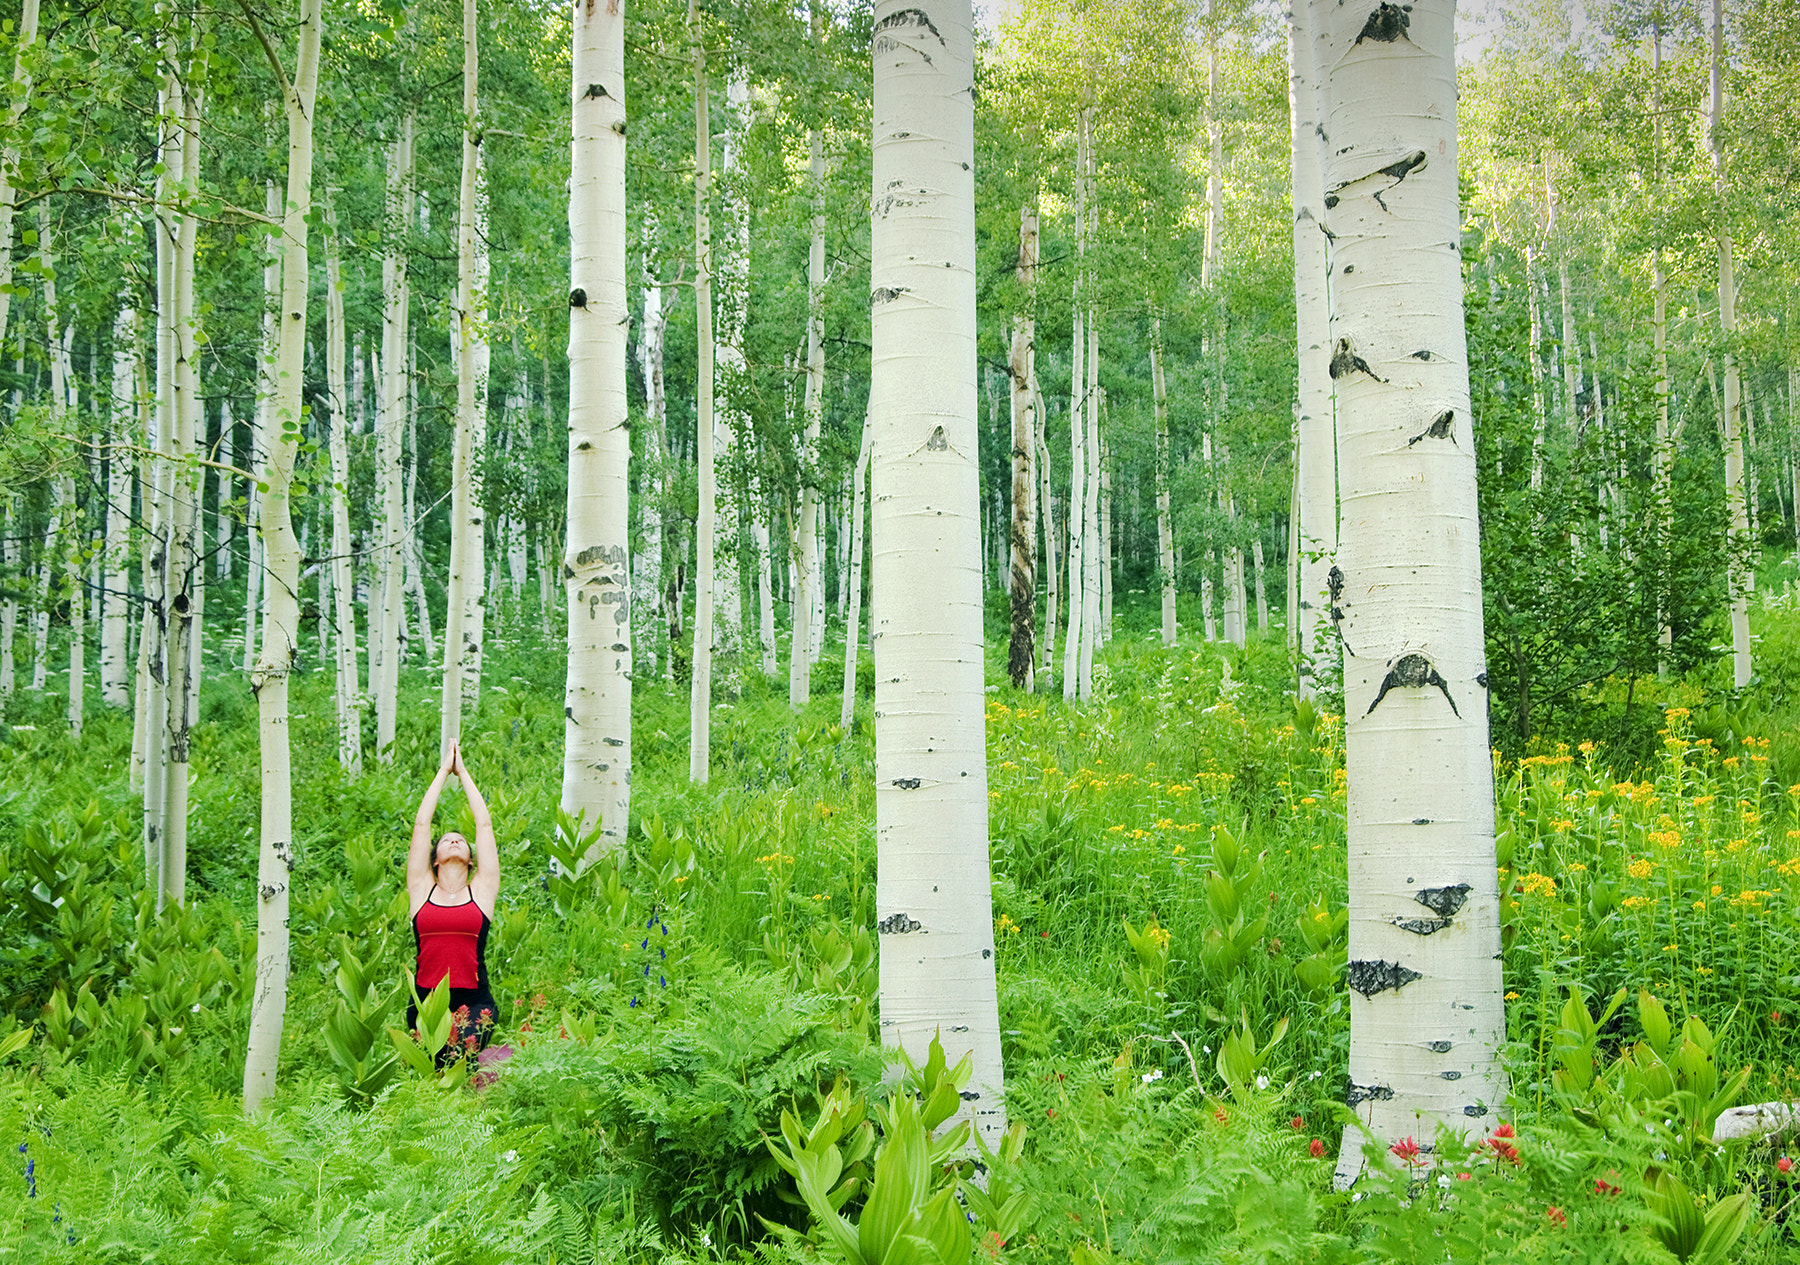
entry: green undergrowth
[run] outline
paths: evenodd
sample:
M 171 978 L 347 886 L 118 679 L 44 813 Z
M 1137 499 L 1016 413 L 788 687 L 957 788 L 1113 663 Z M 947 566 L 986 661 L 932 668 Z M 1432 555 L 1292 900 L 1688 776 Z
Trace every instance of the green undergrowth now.
M 336 768 L 328 675 L 295 680 L 293 961 L 277 1097 L 254 1121 L 239 1110 L 253 953 L 258 771 L 253 699 L 230 666 L 213 661 L 194 743 L 188 908 L 157 914 L 146 902 L 129 718 L 92 708 L 82 739 L 70 738 L 54 700 L 17 696 L 0 750 L 0 1260 L 596 1261 L 848 1259 L 795 1182 L 793 1126 L 841 1161 L 839 1215 L 921 1265 L 942 1259 L 946 1190 L 957 1190 L 973 1261 L 1791 1260 L 1787 1204 L 1800 1190 L 1775 1147 L 1713 1147 L 1707 1111 L 1800 1092 L 1794 913 L 1800 909 L 1800 751 L 1782 648 L 1800 637 L 1800 603 L 1778 593 L 1758 607 L 1765 677 L 1742 699 L 1709 678 L 1596 682 L 1592 707 L 1650 727 L 1615 758 L 1605 740 L 1543 738 L 1497 773 L 1514 1133 L 1416 1139 L 1420 1153 L 1376 1151 L 1355 1197 L 1332 1191 L 1346 1062 L 1343 729 L 1330 704 L 1296 705 L 1281 644 L 1161 646 L 1151 608 L 1125 604 L 1085 706 L 1010 690 L 995 650 L 987 704 L 993 903 L 1009 1114 L 1024 1134 L 992 1159 L 988 1190 L 951 1170 L 902 1170 L 943 1140 L 907 1145 L 881 1127 L 829 1143 L 833 1111 L 893 1122 L 902 1075 L 877 1048 L 872 719 L 866 695 L 847 730 L 838 725 L 841 664 L 821 664 L 808 708 L 789 710 L 784 682 L 724 671 L 707 785 L 687 780 L 687 686 L 649 672 L 634 685 L 633 821 L 625 852 L 574 880 L 558 873 L 581 843 L 557 809 L 563 724 L 560 657 L 524 632 L 491 640 L 485 688 L 463 745 L 498 822 L 505 880 L 488 955 L 510 1061 L 495 1084 L 416 1073 L 396 1045 L 411 941 L 399 882 L 409 822 L 436 755 L 436 695 L 423 671 L 406 675 L 394 762 L 351 782 Z

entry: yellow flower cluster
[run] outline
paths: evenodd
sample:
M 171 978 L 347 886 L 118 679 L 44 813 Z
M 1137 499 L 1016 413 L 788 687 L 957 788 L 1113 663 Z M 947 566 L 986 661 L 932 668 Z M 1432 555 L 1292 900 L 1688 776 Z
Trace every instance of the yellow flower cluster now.
M 1002 913 L 995 921 L 995 932 L 997 936 L 1001 936 L 1010 934 L 1017 935 L 1021 928 L 1006 914 Z
M 1656 844 L 1666 849 L 1675 849 L 1680 847 L 1682 840 L 1679 832 L 1674 830 L 1646 832 L 1648 841 Z
M 1654 862 L 1646 858 L 1640 858 L 1631 862 L 1627 868 L 1628 875 L 1635 879 L 1644 879 L 1649 877 L 1654 869 Z
M 1532 872 L 1521 876 L 1520 883 L 1522 890 L 1528 895 L 1548 897 L 1553 896 L 1556 891 L 1555 881 L 1547 875 Z
M 777 852 L 758 857 L 758 864 L 792 864 L 795 860 L 794 856 Z

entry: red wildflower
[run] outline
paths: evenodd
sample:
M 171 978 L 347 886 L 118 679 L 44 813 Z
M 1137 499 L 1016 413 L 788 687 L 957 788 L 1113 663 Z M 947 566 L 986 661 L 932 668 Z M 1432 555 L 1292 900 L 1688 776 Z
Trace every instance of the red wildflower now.
M 982 1238 L 981 1245 L 989 1259 L 998 1259 L 1006 1241 L 996 1231 L 990 1230 Z
M 1498 1126 L 1488 1140 L 1488 1145 L 1498 1157 L 1516 1165 L 1521 1160 L 1513 1140 L 1516 1136 L 1511 1125 L 1504 1123 Z
M 1472 1173 L 1468 1172 L 1458 1172 L 1456 1175 L 1458 1181 L 1472 1181 Z
M 1620 1193 L 1620 1187 L 1609 1182 L 1603 1178 L 1595 1180 L 1595 1193 L 1600 1195 L 1613 1196 Z
M 1056 1114 L 1054 1108 L 1047 1108 L 1047 1118 L 1054 1119 Z
M 1408 1136 L 1391 1145 L 1390 1152 L 1397 1157 L 1404 1163 L 1411 1165 L 1420 1162 L 1420 1148 L 1413 1136 Z
M 1778 1171 L 1784 1174 L 1791 1172 L 1795 1164 L 1792 1159 L 1784 1155 L 1778 1159 L 1777 1164 Z
M 1560 1207 L 1552 1205 L 1547 1207 L 1547 1216 L 1550 1223 L 1555 1226 L 1561 1227 L 1567 1225 L 1567 1218 L 1565 1213 Z
M 1229 1121 L 1229 1117 L 1226 1109 L 1222 1107 L 1215 1108 L 1214 1116 L 1218 1123 L 1225 1126 Z
M 1314 1159 L 1324 1157 L 1326 1152 L 1325 1147 L 1321 1139 L 1314 1137 L 1309 1144 L 1309 1153 Z
M 1291 1127 L 1297 1131 L 1303 1130 L 1305 1125 L 1305 1121 L 1303 1116 L 1295 1116 L 1291 1121 Z

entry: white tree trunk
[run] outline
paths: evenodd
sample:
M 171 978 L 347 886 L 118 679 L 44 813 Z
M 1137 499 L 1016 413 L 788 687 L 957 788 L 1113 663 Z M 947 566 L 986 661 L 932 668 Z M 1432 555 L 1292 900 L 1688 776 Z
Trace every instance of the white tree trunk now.
M 1334 255 L 1333 364 L 1339 400 L 1349 864 L 1350 1105 L 1363 1124 L 1382 1142 L 1412 1136 L 1428 1146 L 1439 1127 L 1485 1134 L 1507 1097 L 1499 1050 L 1505 1038 L 1477 518 L 1476 471 L 1462 310 L 1457 179 L 1454 43 L 1451 0 L 1424 0 L 1398 21 L 1391 9 L 1340 8 L 1332 16 L 1329 132 L 1333 151 L 1324 171 Z M 1361 1165 L 1362 1135 L 1349 1127 L 1340 1152 L 1339 1181 L 1353 1180 Z
M 381 539 L 381 606 L 371 659 L 371 686 L 376 714 L 376 752 L 379 763 L 391 764 L 397 717 L 404 587 L 404 553 L 409 535 L 402 470 L 402 450 L 409 419 L 407 380 L 410 298 L 408 244 L 413 216 L 414 113 L 410 110 L 403 116 L 388 154 L 385 216 L 388 239 L 382 267 L 383 316 L 376 449 L 376 478 L 382 494 Z
M 343 282 L 335 217 L 328 206 L 326 273 L 326 341 L 327 390 L 330 398 L 329 455 L 332 483 L 329 500 L 332 521 L 330 570 L 334 602 L 332 617 L 335 624 L 335 701 L 340 765 L 351 779 L 362 776 L 361 726 L 362 700 L 359 686 L 352 540 L 348 501 L 349 470 L 348 433 L 354 423 L 345 383 L 346 325 Z
M 429 597 L 424 580 L 425 574 L 421 533 L 415 529 L 420 519 L 417 508 L 417 485 L 421 459 L 418 441 L 418 414 L 409 399 L 406 444 L 409 459 L 405 466 L 404 519 L 408 526 L 405 540 L 403 580 L 404 592 L 412 597 L 422 660 L 428 664 L 436 658 L 437 652 L 432 623 Z M 408 348 L 409 367 L 406 378 L 409 395 L 416 376 L 416 345 Z M 402 659 L 405 651 L 405 633 L 402 629 Z
M 458 388 L 451 475 L 451 546 L 447 588 L 441 698 L 440 754 L 445 757 L 460 739 L 462 711 L 465 703 L 463 679 L 464 665 L 478 654 L 479 632 L 470 626 L 471 607 L 479 602 L 485 563 L 481 542 L 484 526 L 475 469 L 480 457 L 475 448 L 478 413 L 485 410 L 484 356 L 476 347 L 485 341 L 485 297 L 477 275 L 479 154 L 478 107 L 478 37 L 476 0 L 463 0 L 463 138 L 458 220 L 458 283 L 452 330 Z
M 629 444 L 626 378 L 627 288 L 626 284 L 624 6 L 576 3 L 573 8 L 571 233 L 570 388 L 568 500 L 564 571 L 568 608 L 568 644 L 562 808 L 601 832 L 588 860 L 623 846 L 629 813 L 631 679 L 628 477 Z
M 1091 698 L 1094 651 L 1099 640 L 1101 613 L 1101 561 L 1100 506 L 1102 454 L 1100 431 L 1098 312 L 1091 302 L 1086 310 L 1084 475 L 1085 479 L 1082 501 L 1082 605 L 1078 665 L 1078 695 L 1083 701 Z M 1088 153 L 1088 236 L 1092 240 L 1096 212 L 1094 147 L 1091 126 Z
M 662 562 L 664 497 L 660 494 L 667 471 L 666 437 L 667 433 L 664 356 L 667 316 L 663 307 L 663 290 L 659 280 L 646 273 L 643 286 L 643 317 L 638 344 L 640 365 L 647 404 L 647 422 L 638 502 L 641 546 L 639 566 L 632 579 L 641 599 L 634 604 L 634 644 L 648 653 L 649 670 L 653 676 L 656 669 L 655 646 L 659 643 L 651 627 L 658 622 L 664 578 Z
M 970 1053 L 975 1066 L 962 1109 L 991 1143 L 1004 1130 L 1004 1087 L 995 981 L 988 851 L 977 420 L 972 23 L 969 0 L 877 0 L 874 30 L 871 421 L 874 483 L 876 714 L 877 927 L 880 944 L 880 1008 L 883 1039 L 922 1063 L 935 1036 L 952 1064 Z
M 865 418 L 862 440 L 853 474 L 852 504 L 849 528 L 847 603 L 845 619 L 845 661 L 840 726 L 847 734 L 852 723 L 857 693 L 857 667 L 864 545 L 865 487 L 871 451 L 871 423 Z
M 741 683 L 744 636 L 740 570 L 743 508 L 736 478 L 721 486 L 717 471 L 734 469 L 738 433 L 749 433 L 749 419 L 741 401 L 746 391 L 748 370 L 744 349 L 749 294 L 750 204 L 744 195 L 743 134 L 749 123 L 749 84 L 740 61 L 726 84 L 726 126 L 722 137 L 723 211 L 727 224 L 724 252 L 716 252 L 714 271 L 720 282 L 721 313 L 714 346 L 716 383 L 724 386 L 723 396 L 714 398 L 715 537 L 713 571 L 713 628 L 712 645 L 715 679 L 722 670 L 726 689 L 735 693 Z
M 20 156 L 16 146 L 7 146 L 0 154 L 0 345 L 4 344 L 8 321 L 14 273 L 12 242 L 16 203 L 13 178 L 16 173 Z M 39 0 L 23 0 L 15 36 L 17 55 L 13 72 L 11 102 L 7 114 L 7 134 L 12 135 L 29 102 L 32 80 L 24 53 L 36 41 L 39 25 Z
M 1158 567 L 1161 597 L 1161 637 L 1164 648 L 1174 648 L 1178 637 L 1177 597 L 1172 506 L 1172 459 L 1160 318 L 1160 314 L 1152 314 L 1150 356 L 1155 436 L 1155 488 L 1158 538 Z
M 298 558 L 290 515 L 290 492 L 301 419 L 301 393 L 308 298 L 307 234 L 311 200 L 312 134 L 321 37 L 320 0 L 300 0 L 295 76 L 284 85 L 288 126 L 288 165 L 282 249 L 283 266 L 275 400 L 264 479 L 262 527 L 270 578 L 261 649 L 252 682 L 258 700 L 262 796 L 258 877 L 257 959 L 244 1076 L 244 1110 L 254 1112 L 275 1088 L 289 973 L 289 879 L 293 864 L 288 689 L 298 638 Z
M 697 384 L 697 456 L 698 500 L 695 533 L 696 565 L 694 580 L 695 610 L 691 658 L 690 703 L 690 779 L 699 785 L 708 781 L 710 765 L 710 703 L 715 604 L 714 573 L 716 546 L 717 500 L 711 235 L 709 209 L 710 187 L 710 120 L 707 93 L 707 73 L 698 0 L 690 0 L 689 9 L 695 89 L 695 217 Z
M 797 583 L 790 610 L 793 631 L 790 648 L 789 705 L 798 711 L 810 698 L 810 670 L 818 656 L 816 608 L 820 601 L 818 452 L 823 413 L 824 367 L 823 332 L 824 241 L 823 190 L 825 175 L 822 132 L 814 128 L 809 139 L 813 211 L 808 260 L 806 356 L 802 439 L 799 453 L 800 507 L 792 554 Z
M 462 686 L 464 703 L 471 711 L 479 706 L 484 660 L 486 613 L 489 606 L 485 482 L 487 459 L 491 352 L 487 298 L 492 274 L 488 249 L 488 195 L 484 148 L 476 149 L 475 260 L 468 353 L 475 381 L 475 403 L 471 414 L 465 571 Z
M 751 496 L 751 527 L 753 544 L 757 555 L 757 587 L 759 614 L 759 644 L 761 656 L 760 667 L 765 676 L 773 677 L 779 670 L 776 633 L 774 582 L 767 498 L 762 491 L 760 474 L 752 473 Z
M 1753 673 L 1748 607 L 1755 576 L 1751 563 L 1753 545 L 1747 510 L 1741 377 L 1734 347 L 1737 325 L 1732 233 L 1727 211 L 1728 181 L 1723 142 L 1723 37 L 1721 0 L 1712 0 L 1712 51 L 1707 129 L 1715 180 L 1720 335 L 1725 345 L 1721 399 L 1727 505 L 1729 518 L 1728 589 L 1733 656 L 1734 689 L 1742 690 L 1750 683 Z
M 18 602 L 9 595 L 0 600 L 0 717 L 4 716 L 5 710 L 16 687 L 16 666 L 14 644 L 18 631 Z M 20 500 L 15 493 L 0 500 L 0 563 L 8 575 L 18 575 L 22 554 L 19 541 Z
M 1025 310 L 1014 315 L 1009 359 L 1012 479 L 1012 514 L 1010 526 L 1010 606 L 1011 620 L 1008 668 L 1013 687 L 1030 692 L 1035 687 L 1036 518 L 1035 493 L 1036 484 L 1037 388 L 1035 369 L 1035 319 L 1032 309 L 1035 299 L 1039 222 L 1036 208 L 1029 203 L 1021 208 L 1018 275 L 1025 297 Z
M 1041 507 L 1042 537 L 1046 595 L 1040 691 L 1054 689 L 1055 646 L 1058 628 L 1061 561 L 1058 551 L 1059 536 L 1050 455 L 1046 438 L 1047 423 L 1041 390 L 1035 400 L 1035 440 L 1037 460 L 1039 503 Z
M 1327 236 L 1321 166 L 1322 88 L 1316 51 L 1326 13 L 1320 0 L 1294 0 L 1289 12 L 1290 108 L 1292 139 L 1294 280 L 1298 361 L 1295 479 L 1296 485 L 1298 587 L 1290 635 L 1296 645 L 1299 693 L 1308 699 L 1314 696 L 1319 669 L 1337 653 L 1333 630 L 1330 574 L 1337 546 L 1337 454 L 1332 384 L 1329 372 L 1330 351 Z
M 1063 697 L 1068 702 L 1085 696 L 1080 692 L 1081 678 L 1080 668 L 1085 608 L 1085 551 L 1087 432 L 1084 419 L 1087 382 L 1085 359 L 1088 342 L 1084 318 L 1086 283 L 1088 172 L 1087 154 L 1092 142 L 1092 111 L 1084 108 L 1078 113 L 1075 200 L 1077 255 L 1074 283 L 1070 412 L 1071 471 L 1069 496 L 1065 517 L 1067 537 L 1067 624 L 1063 654 Z
M 279 236 L 270 236 L 265 247 L 263 273 L 264 289 L 258 352 L 258 384 L 257 407 L 253 410 L 246 466 L 252 472 L 260 471 L 267 459 L 271 424 L 267 413 L 276 391 L 274 380 L 283 248 Z M 262 608 L 261 593 L 264 576 L 263 537 L 260 529 L 261 497 L 256 476 L 247 480 L 247 574 L 242 659 L 244 673 L 251 673 L 256 658 L 258 622 Z M 282 220 L 281 196 L 273 180 L 265 182 L 265 213 L 271 223 Z M 161 341 L 159 334 L 159 382 L 162 371 L 160 367 Z

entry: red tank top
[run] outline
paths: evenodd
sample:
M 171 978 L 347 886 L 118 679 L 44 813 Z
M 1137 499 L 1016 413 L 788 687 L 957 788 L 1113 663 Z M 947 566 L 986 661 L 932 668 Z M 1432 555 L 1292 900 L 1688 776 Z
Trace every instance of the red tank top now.
M 488 920 L 473 899 L 458 905 L 439 905 L 428 899 L 415 914 L 413 920 L 418 947 L 416 982 L 420 987 L 431 988 L 447 978 L 451 988 L 475 988 L 483 983 L 482 952 Z

